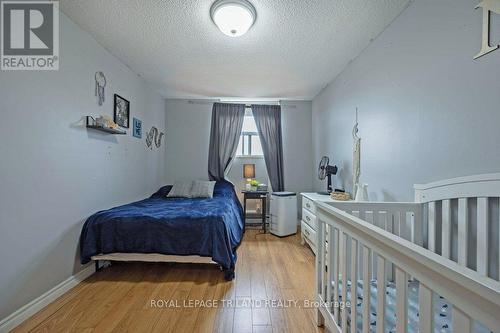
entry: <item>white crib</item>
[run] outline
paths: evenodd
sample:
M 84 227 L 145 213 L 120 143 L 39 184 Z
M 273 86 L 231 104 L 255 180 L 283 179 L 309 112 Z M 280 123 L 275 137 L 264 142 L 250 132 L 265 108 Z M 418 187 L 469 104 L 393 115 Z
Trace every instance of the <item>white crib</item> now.
M 500 332 L 500 283 L 499 224 L 500 174 L 487 174 L 441 181 L 423 185 L 415 185 L 416 203 L 367 202 L 363 203 L 349 202 L 317 203 L 318 213 L 316 271 L 317 276 L 318 326 L 324 325 L 333 332 L 395 332 L 399 333 L 408 332 Z

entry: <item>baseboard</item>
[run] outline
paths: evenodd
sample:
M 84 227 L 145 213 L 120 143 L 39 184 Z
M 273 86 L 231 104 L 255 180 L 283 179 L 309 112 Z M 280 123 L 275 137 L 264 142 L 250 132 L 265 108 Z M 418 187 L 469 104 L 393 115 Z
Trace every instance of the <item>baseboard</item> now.
M 45 307 L 84 280 L 95 272 L 94 264 L 89 266 L 59 284 L 27 304 L 23 306 L 13 313 L 0 321 L 0 333 L 8 332 L 13 329 Z

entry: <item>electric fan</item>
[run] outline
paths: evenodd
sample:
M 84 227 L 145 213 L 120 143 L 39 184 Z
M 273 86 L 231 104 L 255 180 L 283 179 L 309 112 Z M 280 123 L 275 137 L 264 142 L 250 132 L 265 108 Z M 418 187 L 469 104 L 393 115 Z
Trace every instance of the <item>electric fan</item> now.
M 332 192 L 333 192 L 331 176 L 336 175 L 338 170 L 337 166 L 333 166 L 329 165 L 329 159 L 327 156 L 323 156 L 319 164 L 318 171 L 318 178 L 321 180 L 325 180 L 323 179 L 327 178 L 327 191 L 325 192 L 318 192 L 318 194 L 328 195 Z

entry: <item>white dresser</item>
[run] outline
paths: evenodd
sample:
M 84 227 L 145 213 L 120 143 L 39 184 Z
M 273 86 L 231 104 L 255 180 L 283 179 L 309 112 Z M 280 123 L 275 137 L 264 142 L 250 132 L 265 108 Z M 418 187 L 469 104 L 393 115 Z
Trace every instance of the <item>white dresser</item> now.
M 306 243 L 310 246 L 314 253 L 316 253 L 316 230 L 317 226 L 316 219 L 316 202 L 335 202 L 327 195 L 321 195 L 317 193 L 301 193 L 302 199 L 302 209 L 301 232 L 302 244 L 304 245 Z

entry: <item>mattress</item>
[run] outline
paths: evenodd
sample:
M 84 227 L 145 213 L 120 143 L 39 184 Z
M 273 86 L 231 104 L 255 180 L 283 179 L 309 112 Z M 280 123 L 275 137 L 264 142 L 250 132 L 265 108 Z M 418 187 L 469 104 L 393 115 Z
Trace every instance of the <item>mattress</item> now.
M 442 333 L 453 332 L 452 325 L 452 305 L 442 297 L 435 294 L 433 299 L 434 315 L 434 333 Z M 419 282 L 414 280 L 408 282 L 408 333 L 419 333 L 419 304 L 418 300 L 419 288 Z M 396 332 L 396 286 L 394 282 L 388 282 L 386 288 L 385 331 L 391 333 Z M 377 314 L 376 308 L 377 300 L 377 280 L 370 280 L 370 332 L 376 332 Z M 363 297 L 363 281 L 359 280 L 357 288 L 357 298 L 356 302 L 357 310 L 356 322 L 357 331 L 361 332 L 362 325 Z M 476 321 L 473 326 L 473 332 L 480 333 L 489 333 L 491 331 Z M 349 280 L 348 285 L 347 298 L 350 303 L 353 304 L 351 300 L 351 284 Z M 342 281 L 339 282 L 339 301 L 342 301 Z M 348 312 L 348 323 L 351 324 L 351 317 L 350 310 L 346 308 Z

